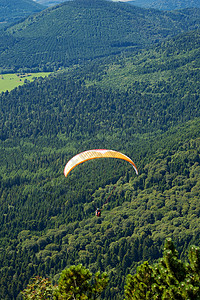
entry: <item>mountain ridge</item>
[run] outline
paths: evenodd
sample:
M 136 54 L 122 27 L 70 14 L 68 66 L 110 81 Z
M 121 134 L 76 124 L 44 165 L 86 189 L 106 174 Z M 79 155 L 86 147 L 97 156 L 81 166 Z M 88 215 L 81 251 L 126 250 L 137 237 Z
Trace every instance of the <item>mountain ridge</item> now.
M 73 1 L 69 1 L 45 10 L 35 15 L 30 17 L 23 22 L 9 28 L 5 31 L 1 33 L 1 49 L 0 62 L 2 71 L 11 69 L 18 70 L 25 68 L 46 71 L 48 68 L 52 70 L 61 66 L 68 66 L 101 57 L 118 54 L 127 51 L 134 51 L 146 47 L 182 32 L 193 30 L 199 28 L 200 24 L 200 9 L 190 9 L 179 12 L 162 12 L 155 10 L 149 10 L 120 3 L 116 3 L 103 0 L 94 0 L 80 1 L 77 0 Z
M 163 10 L 173 10 L 178 9 L 191 8 L 200 7 L 200 5 L 199 0 L 184 0 L 178 1 L 178 2 L 173 0 L 169 1 L 161 0 L 154 1 L 150 0 L 133 0 L 135 1 L 128 0 L 124 0 L 120 2 L 125 2 L 131 5 L 135 5 L 140 7 L 149 8 L 153 8 Z M 37 2 L 44 5 L 50 6 L 58 4 L 64 2 L 63 0 L 36 0 L 36 2 Z M 112 2 L 117 2 L 121 0 L 112 0 L 114 1 Z
M 163 10 L 180 10 L 180 9 L 200 7 L 200 3 L 199 0 L 191 0 L 193 1 L 187 0 L 183 0 L 179 1 L 171 0 L 166 1 L 164 0 L 138 0 L 132 1 L 130 0 L 128 3 L 138 6 L 148 8 L 153 8 Z

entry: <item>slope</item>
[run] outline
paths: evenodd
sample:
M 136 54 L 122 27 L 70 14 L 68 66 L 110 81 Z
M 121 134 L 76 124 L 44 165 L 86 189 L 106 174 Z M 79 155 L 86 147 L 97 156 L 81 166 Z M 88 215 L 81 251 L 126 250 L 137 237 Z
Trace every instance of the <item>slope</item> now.
M 18 172 L 10 170 L 9 180 L 4 177 L 1 181 L 1 199 L 2 213 L 1 248 L 7 250 L 1 252 L 0 258 L 1 264 L 1 298 L 15 297 L 33 274 L 50 277 L 56 281 L 61 270 L 69 265 L 81 263 L 95 272 L 99 269 L 108 271 L 110 279 L 110 284 L 102 299 L 122 299 L 125 275 L 134 271 L 139 262 L 149 259 L 154 260 L 160 256 L 162 247 L 165 237 L 172 236 L 182 257 L 191 243 L 199 244 L 199 189 L 200 183 L 199 172 L 200 155 L 199 132 L 200 120 L 196 120 L 179 127 L 175 127 L 164 135 L 158 135 L 154 138 L 146 140 L 140 136 L 140 142 L 149 157 L 151 147 L 154 153 L 148 164 L 141 168 L 139 177 L 135 178 L 130 171 L 121 171 L 121 178 L 112 184 L 98 186 L 94 179 L 103 176 L 109 181 L 113 180 L 119 166 L 110 164 L 87 165 L 73 172 L 72 176 L 65 182 L 57 172 L 57 178 L 53 175 L 61 162 L 63 149 L 48 148 L 45 142 L 46 151 L 34 156 L 34 146 L 29 143 L 20 147 L 23 162 L 26 166 L 26 171 L 22 171 L 22 166 Z M 93 214 L 96 207 L 103 205 L 115 185 L 115 190 L 103 210 L 101 219 L 96 219 Z M 19 163 L 19 148 L 16 147 L 14 156 L 15 164 Z M 137 158 L 137 138 L 134 150 Z M 104 173 L 98 172 L 99 168 L 104 169 Z M 28 151 L 31 146 L 32 152 Z
M 62 66 L 67 66 L 100 57 L 105 57 L 111 55 L 115 55 L 126 50 L 137 50 L 163 40 L 170 36 L 174 36 L 179 33 L 198 28 L 200 23 L 200 9 L 186 10 L 182 12 L 162 12 L 155 10 L 149 10 L 140 8 L 123 3 L 117 3 L 101 0 L 76 0 L 66 2 L 57 6 L 47 9 L 38 14 L 27 19 L 23 22 L 9 28 L 5 31 L 1 32 L 0 59 L 1 71 L 18 70 L 26 68 L 45 71 L 57 69 Z
M 200 4 L 198 0 L 183 0 L 179 1 L 171 0 L 166 1 L 164 0 L 159 0 L 155 1 L 149 0 L 136 0 L 134 1 L 128 1 L 129 4 L 132 4 L 140 7 L 149 8 L 153 8 L 163 10 L 176 10 L 180 9 L 200 7 Z
M 13 2 L 12 0 L 1 0 L 0 3 L 0 28 L 7 26 L 13 23 L 15 23 L 27 17 L 32 14 L 36 13 L 45 8 L 41 5 L 31 0 L 17 0 Z
M 171 87 L 173 89 L 174 81 L 179 87 L 176 92 L 182 91 L 182 76 L 186 89 L 190 89 L 189 86 L 194 87 L 194 90 L 185 92 L 191 95 L 198 89 L 199 77 L 199 58 L 200 36 L 200 31 L 196 30 L 188 33 L 178 35 L 174 38 L 168 40 L 155 47 L 150 48 L 148 51 L 144 50 L 134 56 L 127 52 L 126 55 L 116 57 L 116 59 L 111 61 L 109 59 L 103 64 L 96 65 L 94 62 L 93 69 L 98 68 L 91 75 L 86 76 L 89 85 L 95 83 L 100 86 L 109 88 L 111 86 L 115 89 L 127 90 L 127 89 L 140 86 L 141 92 L 145 91 L 146 87 L 150 94 L 151 92 L 148 85 L 152 86 L 153 92 L 157 91 L 157 94 L 165 93 L 169 95 Z M 153 87 L 156 82 L 158 86 Z M 95 72 L 98 74 L 96 79 Z M 99 80 L 96 81 L 97 77 Z

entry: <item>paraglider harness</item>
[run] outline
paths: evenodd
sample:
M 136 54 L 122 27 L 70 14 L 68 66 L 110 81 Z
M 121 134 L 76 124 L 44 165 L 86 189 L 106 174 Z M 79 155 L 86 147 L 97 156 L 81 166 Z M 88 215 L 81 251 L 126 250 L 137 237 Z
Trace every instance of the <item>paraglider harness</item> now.
M 101 210 L 97 208 L 96 212 L 95 213 L 96 216 L 99 217 L 101 216 Z

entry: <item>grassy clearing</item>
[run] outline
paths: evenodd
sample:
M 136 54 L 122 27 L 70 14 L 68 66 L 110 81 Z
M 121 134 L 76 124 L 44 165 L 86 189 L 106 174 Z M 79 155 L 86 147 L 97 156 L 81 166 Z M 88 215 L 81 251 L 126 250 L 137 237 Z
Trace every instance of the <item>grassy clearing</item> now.
M 40 73 L 35 73 L 17 74 L 4 74 L 0 75 L 0 93 L 3 92 L 8 91 L 6 90 L 10 91 L 16 87 L 17 87 L 26 83 L 29 82 L 33 81 L 35 78 L 40 77 L 44 77 L 49 75 L 51 73 L 49 72 L 42 72 Z

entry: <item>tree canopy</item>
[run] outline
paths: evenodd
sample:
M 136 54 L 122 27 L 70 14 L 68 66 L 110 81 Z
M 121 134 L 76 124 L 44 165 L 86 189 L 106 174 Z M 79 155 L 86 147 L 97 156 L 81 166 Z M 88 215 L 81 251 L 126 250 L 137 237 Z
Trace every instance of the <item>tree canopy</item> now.
M 171 239 L 167 239 L 165 243 L 163 258 L 159 259 L 158 263 L 151 265 L 146 261 L 142 265 L 138 267 L 135 275 L 127 275 L 127 283 L 125 287 L 125 293 L 126 299 L 132 300 L 153 299 L 171 299 L 173 300 L 200 299 L 200 248 L 196 246 L 191 246 L 189 252 L 189 263 L 181 261 L 178 257 L 178 254 Z

